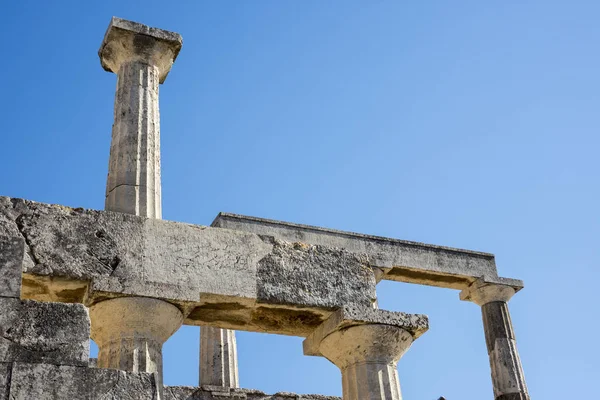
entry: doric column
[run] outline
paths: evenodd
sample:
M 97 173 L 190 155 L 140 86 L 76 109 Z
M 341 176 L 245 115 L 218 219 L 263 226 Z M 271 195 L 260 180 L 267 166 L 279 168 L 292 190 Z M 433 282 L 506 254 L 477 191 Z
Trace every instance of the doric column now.
M 320 355 L 325 357 L 341 369 L 343 400 L 401 400 L 402 396 L 397 371 L 397 363 L 413 342 L 417 338 L 428 329 L 427 316 L 384 311 L 376 309 L 358 310 L 350 308 L 337 311 L 308 337 L 304 342 L 304 355 Z
M 160 145 L 160 128 L 158 104 L 158 85 L 163 83 L 182 45 L 182 39 L 179 34 L 158 29 L 113 17 L 99 51 L 100 60 L 104 69 L 117 74 L 117 85 L 105 204 L 105 210 L 131 214 L 151 218 L 161 218 Z M 90 314 L 92 324 L 91 335 L 99 347 L 98 366 L 102 368 L 112 368 L 130 371 L 156 373 L 162 399 L 162 344 L 182 325 L 183 315 L 179 309 L 167 302 L 148 298 L 128 297 L 107 300 L 91 305 Z
M 481 306 L 484 329 L 491 370 L 491 374 L 495 400 L 530 400 L 519 355 L 507 303 L 510 298 L 515 294 L 516 290 L 515 286 L 499 283 L 494 283 L 478 280 L 469 287 L 461 292 L 460 296 L 461 300 L 471 301 Z
M 134 22 L 113 18 L 100 48 L 99 54 L 103 68 L 118 75 L 114 111 L 114 120 L 110 153 L 109 170 L 106 189 L 105 209 L 153 218 L 161 218 L 160 140 L 160 126 L 158 97 L 159 83 L 163 83 L 182 45 L 182 39 L 179 34 L 145 26 Z
M 90 306 L 90 315 L 92 322 L 91 337 L 97 343 L 99 350 L 97 366 L 101 368 L 110 368 L 136 372 L 156 372 L 162 383 L 162 345 L 182 325 L 183 315 L 178 308 L 167 302 L 150 298 L 132 297 L 126 297 L 102 301 Z
M 223 386 L 233 388 L 239 387 L 236 338 L 233 330 L 204 326 L 200 328 L 200 375 L 199 380 L 201 385 Z

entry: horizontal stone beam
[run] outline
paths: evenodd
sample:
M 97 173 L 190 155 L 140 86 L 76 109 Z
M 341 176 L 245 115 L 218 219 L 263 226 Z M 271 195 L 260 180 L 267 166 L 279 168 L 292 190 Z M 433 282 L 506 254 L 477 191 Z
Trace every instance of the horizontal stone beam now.
M 191 225 L 110 212 L 85 210 L 0 197 L 0 234 L 4 243 L 13 243 L 11 254 L 22 261 L 23 275 L 21 297 L 34 300 L 64 302 L 82 302 L 88 305 L 110 298 L 125 296 L 140 296 L 166 300 L 178 306 L 186 317 L 186 324 L 293 335 L 306 336 L 335 310 L 347 306 L 370 308 L 376 297 L 374 275 L 367 255 L 332 247 L 288 242 L 247 232 Z M 17 238 L 25 242 L 25 251 L 17 252 Z
M 493 254 L 433 245 L 415 242 L 361 234 L 317 227 L 227 213 L 220 213 L 211 226 L 273 236 L 282 240 L 332 247 L 342 248 L 348 251 L 367 256 L 371 266 L 383 269 L 382 279 L 457 289 L 464 289 L 477 279 L 482 278 L 492 281 L 498 277 Z

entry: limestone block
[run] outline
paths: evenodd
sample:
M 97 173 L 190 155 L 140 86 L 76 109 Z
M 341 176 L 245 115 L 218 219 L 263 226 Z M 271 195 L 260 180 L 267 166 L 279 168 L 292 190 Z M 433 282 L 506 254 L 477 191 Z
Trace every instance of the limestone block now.
M 271 304 L 300 304 L 326 308 L 336 308 L 345 304 L 355 304 L 359 306 L 371 307 L 376 298 L 375 285 L 375 278 L 366 256 L 353 254 L 342 249 L 299 243 L 291 243 L 276 239 L 272 239 L 273 248 L 271 252 L 258 263 L 258 301 Z
M 97 400 L 158 400 L 156 388 L 153 374 L 137 373 L 108 369 L 40 364 L 14 363 L 10 387 L 10 400 L 57 400 L 74 399 Z
M 298 394 L 282 392 L 270 395 L 258 390 L 220 387 L 216 386 L 188 387 L 184 386 L 175 386 L 171 387 L 165 387 L 165 400 L 341 400 L 339 397 L 307 394 Z
M 0 297 L 12 297 L 19 298 L 21 290 L 21 283 L 22 267 L 24 256 L 25 241 L 21 238 L 15 237 L 0 236 Z
M 3 400 L 8 399 L 9 391 L 10 379 L 10 375 L 12 371 L 12 363 L 4 363 L 0 362 L 0 399 Z
M 174 303 L 182 309 L 190 310 L 185 323 L 306 336 L 334 310 L 346 305 L 369 308 L 375 298 L 375 280 L 367 256 L 331 247 L 288 242 L 246 232 L 190 225 L 111 212 L 77 209 L 22 200 L 0 198 L 0 228 L 26 239 L 28 253 L 35 262 L 23 266 L 23 297 L 48 301 L 86 302 L 90 304 L 119 296 L 153 297 Z
M 261 235 L 267 235 L 291 242 L 299 242 L 330 247 L 343 248 L 351 252 L 367 255 L 372 266 L 379 267 L 385 271 L 383 279 L 460 289 L 467 287 L 475 279 L 481 277 L 493 278 L 498 277 L 493 254 L 479 252 L 382 237 L 367 235 L 324 228 L 226 213 L 220 213 L 211 226 L 252 232 Z
M 87 308 L 80 304 L 47 303 L 11 298 L 0 298 L 0 361 L 5 362 L 17 361 L 26 362 L 44 362 L 68 365 L 87 365 L 89 361 L 89 347 L 90 325 Z

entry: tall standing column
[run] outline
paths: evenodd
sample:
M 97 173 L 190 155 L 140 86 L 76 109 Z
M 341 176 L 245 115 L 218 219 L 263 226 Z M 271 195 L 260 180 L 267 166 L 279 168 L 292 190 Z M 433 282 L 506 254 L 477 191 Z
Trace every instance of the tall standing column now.
M 495 400 L 530 400 L 518 351 L 516 341 L 507 303 L 516 291 L 513 286 L 502 284 L 486 282 L 482 280 L 478 280 L 469 287 L 461 292 L 460 296 L 461 300 L 471 301 L 481 306 L 484 329 L 490 365 Z
M 105 204 L 106 210 L 153 218 L 161 218 L 160 145 L 160 128 L 158 98 L 159 83 L 163 83 L 182 46 L 182 39 L 179 34 L 149 27 L 135 22 L 112 18 L 98 54 L 103 68 L 118 75 Z M 99 347 L 98 366 L 131 371 L 156 373 L 160 394 L 162 398 L 162 344 L 182 325 L 183 315 L 179 309 L 167 302 L 148 298 L 126 297 L 98 302 L 90 306 L 90 315 L 92 324 L 91 335 Z

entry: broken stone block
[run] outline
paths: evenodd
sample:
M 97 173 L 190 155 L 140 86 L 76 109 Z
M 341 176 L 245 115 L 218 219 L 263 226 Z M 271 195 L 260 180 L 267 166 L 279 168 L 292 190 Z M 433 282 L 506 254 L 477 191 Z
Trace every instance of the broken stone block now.
M 10 362 L 14 361 L 29 362 L 44 362 L 68 365 L 88 365 L 89 359 L 89 346 L 90 324 L 87 308 L 80 304 L 47 303 L 11 298 L 0 298 L 0 362 Z
M 0 236 L 0 297 L 12 297 L 19 298 L 21 290 L 21 282 L 22 268 L 25 245 L 24 239 L 15 237 Z
M 258 390 L 223 387 L 208 385 L 204 385 L 201 387 L 193 387 L 181 386 L 165 387 L 164 392 L 165 396 L 165 400 L 342 400 L 338 397 L 333 396 L 296 394 L 287 392 L 281 392 L 271 395 Z
M 56 400 L 75 399 L 98 400 L 158 400 L 154 374 L 126 372 L 121 370 L 42 364 L 14 363 L 10 386 L 10 400 Z

